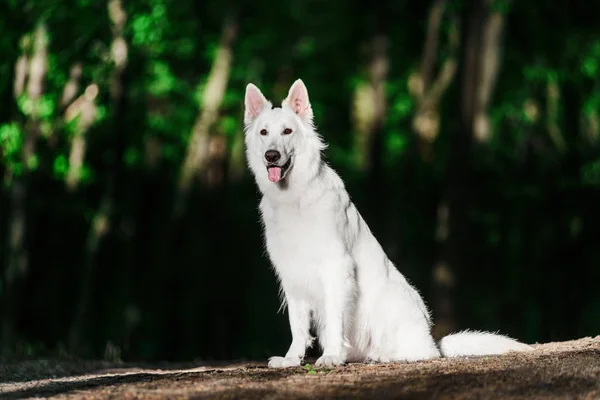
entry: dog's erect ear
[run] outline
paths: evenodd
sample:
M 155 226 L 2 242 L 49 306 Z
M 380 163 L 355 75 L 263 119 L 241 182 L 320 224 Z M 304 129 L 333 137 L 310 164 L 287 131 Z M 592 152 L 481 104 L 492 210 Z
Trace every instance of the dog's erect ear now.
M 288 107 L 296 113 L 300 117 L 312 122 L 313 114 L 309 99 L 307 88 L 301 79 L 297 79 L 292 85 L 289 91 L 287 98 L 282 102 L 282 106 Z
M 267 100 L 260 90 L 254 84 L 250 83 L 246 86 L 245 99 L 245 123 L 249 123 L 253 121 L 260 113 L 266 106 L 271 107 L 271 103 Z

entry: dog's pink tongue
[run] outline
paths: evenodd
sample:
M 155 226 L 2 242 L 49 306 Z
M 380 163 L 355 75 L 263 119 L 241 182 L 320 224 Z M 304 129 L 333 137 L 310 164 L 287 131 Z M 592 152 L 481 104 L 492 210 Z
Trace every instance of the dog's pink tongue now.
M 268 176 L 270 181 L 273 182 L 278 182 L 281 178 L 281 167 L 272 167 L 268 168 Z

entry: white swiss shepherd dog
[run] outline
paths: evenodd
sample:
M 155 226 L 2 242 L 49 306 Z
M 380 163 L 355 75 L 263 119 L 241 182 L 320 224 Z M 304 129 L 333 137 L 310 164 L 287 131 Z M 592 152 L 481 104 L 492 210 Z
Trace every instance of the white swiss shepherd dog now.
M 389 259 L 352 202 L 340 177 L 322 158 L 321 153 L 326 146 L 313 125 L 313 115 L 306 86 L 300 79 L 293 83 L 281 108 L 275 108 L 253 83 L 246 86 L 244 123 L 247 161 L 262 195 L 260 206 L 268 253 L 281 285 L 283 306 L 287 305 L 292 342 L 284 357 L 270 357 L 269 367 L 286 367 L 299 366 L 313 340 L 309 332 L 313 322 L 323 352 L 315 366 L 336 366 L 348 362 L 392 362 L 430 359 L 442 356 L 485 355 L 531 350 L 530 346 L 504 336 L 485 332 L 464 331 L 446 336 L 437 344 L 432 337 L 430 314 L 419 293 L 412 287 Z

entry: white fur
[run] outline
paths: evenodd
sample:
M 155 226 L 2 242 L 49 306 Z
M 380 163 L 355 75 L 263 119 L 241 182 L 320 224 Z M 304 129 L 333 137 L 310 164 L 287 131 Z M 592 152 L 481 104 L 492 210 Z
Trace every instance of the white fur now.
M 487 332 L 481 332 L 465 330 L 464 331 L 446 336 L 440 340 L 439 344 L 442 355 L 446 357 L 467 356 L 477 356 L 501 354 L 508 350 L 517 351 L 528 351 L 534 349 L 530 346 L 519 342 L 506 336 Z
M 308 330 L 313 322 L 324 354 L 317 360 L 317 366 L 334 366 L 348 361 L 363 362 L 385 362 L 423 360 L 443 356 L 497 354 L 515 350 L 525 350 L 531 347 L 504 336 L 487 333 L 464 332 L 447 336 L 440 343 L 441 352 L 430 333 L 431 323 L 429 312 L 420 295 L 390 261 L 351 200 L 340 177 L 320 158 L 325 146 L 314 127 L 308 93 L 303 82 L 298 79 L 292 86 L 281 108 L 274 108 L 255 85 L 249 84 L 246 89 L 245 136 L 247 161 L 262 195 L 260 207 L 268 253 L 281 285 L 283 301 L 287 306 L 293 343 L 284 357 L 272 357 L 269 362 L 270 367 L 299 366 L 312 340 Z M 284 179 L 274 183 L 269 181 L 264 154 L 268 149 L 281 152 L 280 166 L 291 158 L 291 165 Z M 291 134 L 282 134 L 285 128 L 293 129 Z M 267 129 L 268 135 L 260 135 L 262 129 Z

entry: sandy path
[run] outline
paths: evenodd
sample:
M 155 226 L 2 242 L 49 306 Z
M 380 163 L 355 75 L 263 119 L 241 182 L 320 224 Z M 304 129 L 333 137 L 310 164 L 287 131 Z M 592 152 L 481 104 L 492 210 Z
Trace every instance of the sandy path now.
M 113 368 L 107 363 L 74 363 L 39 361 L 0 366 L 0 399 L 40 398 L 71 399 L 79 398 L 88 399 L 200 399 L 204 398 L 235 399 L 357 398 L 378 399 L 478 398 L 525 399 L 545 398 L 560 399 L 600 399 L 600 336 L 573 341 L 537 345 L 533 352 L 508 354 L 503 356 L 437 360 L 413 363 L 374 365 L 353 364 L 326 371 L 309 371 L 303 368 L 276 370 L 266 368 L 264 363 L 249 362 L 216 366 L 163 365 Z

